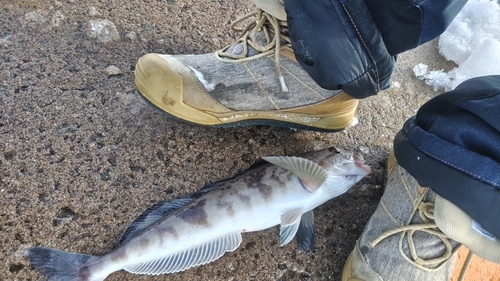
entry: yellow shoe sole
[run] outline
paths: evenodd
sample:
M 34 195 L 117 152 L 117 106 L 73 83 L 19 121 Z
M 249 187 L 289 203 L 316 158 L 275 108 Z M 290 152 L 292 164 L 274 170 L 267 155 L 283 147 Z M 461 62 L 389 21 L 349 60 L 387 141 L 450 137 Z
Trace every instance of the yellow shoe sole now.
M 354 116 L 359 101 L 342 92 L 330 98 L 316 103 L 298 107 L 267 111 L 235 111 L 224 107 L 209 95 L 201 86 L 196 88 L 196 93 L 187 93 L 193 95 L 199 95 L 202 99 L 206 100 L 207 106 L 203 109 L 195 107 L 185 102 L 185 89 L 189 86 L 191 90 L 193 85 L 188 85 L 184 83 L 196 83 L 191 78 L 189 82 L 171 68 L 168 62 L 155 54 L 147 54 L 138 60 L 135 71 L 135 83 L 143 98 L 157 109 L 173 117 L 189 123 L 217 127 L 231 127 L 247 125 L 269 125 L 300 129 L 320 131 L 335 131 L 342 130 L 350 124 Z

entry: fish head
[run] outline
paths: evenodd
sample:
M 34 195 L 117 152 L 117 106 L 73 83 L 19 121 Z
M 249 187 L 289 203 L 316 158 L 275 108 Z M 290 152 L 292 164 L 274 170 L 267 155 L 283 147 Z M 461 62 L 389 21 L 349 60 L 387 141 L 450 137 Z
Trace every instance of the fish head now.
M 335 197 L 347 191 L 351 187 L 371 172 L 370 166 L 366 165 L 364 159 L 360 153 L 355 153 L 348 151 L 338 149 L 334 147 L 329 148 L 317 151 L 310 155 L 309 159 L 315 162 L 327 171 L 328 177 L 324 185 L 327 189 L 334 193 Z

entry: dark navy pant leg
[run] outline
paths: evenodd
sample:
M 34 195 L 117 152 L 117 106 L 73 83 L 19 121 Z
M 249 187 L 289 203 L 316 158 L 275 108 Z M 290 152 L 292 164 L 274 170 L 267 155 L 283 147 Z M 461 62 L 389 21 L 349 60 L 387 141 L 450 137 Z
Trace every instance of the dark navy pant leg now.
M 465 4 L 467 0 L 309 0 L 284 0 L 291 43 L 297 60 L 319 86 L 332 90 L 341 89 L 354 98 L 365 98 L 389 87 L 396 55 L 433 39 L 442 33 Z
M 376 27 L 364 0 L 341 1 L 337 0 L 316 0 L 312 1 L 294 0 L 285 0 L 285 7 L 290 39 L 297 60 L 307 72 L 321 87 L 332 90 L 343 89 L 346 93 L 355 98 L 363 98 L 373 95 L 390 86 L 390 79 L 396 58 L 390 56 L 386 49 L 379 31 Z
M 420 185 L 428 187 L 463 210 L 484 228 L 497 237 L 500 237 L 500 224 L 498 220 L 500 216 L 500 76 L 487 76 L 472 79 L 465 81 L 452 91 L 440 95 L 432 99 L 420 108 L 416 116 L 409 119 L 394 140 L 394 149 L 398 163 L 417 179 Z

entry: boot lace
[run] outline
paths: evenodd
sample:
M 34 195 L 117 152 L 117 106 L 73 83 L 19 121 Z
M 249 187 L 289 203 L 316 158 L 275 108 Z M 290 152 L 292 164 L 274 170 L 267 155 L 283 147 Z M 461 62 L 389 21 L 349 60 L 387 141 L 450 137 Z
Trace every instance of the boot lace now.
M 400 254 L 407 256 L 402 250 L 403 237 L 406 235 L 410 252 L 411 258 L 417 265 L 424 266 L 434 264 L 439 264 L 447 261 L 459 247 L 457 247 L 454 251 L 447 235 L 440 231 L 434 220 L 434 203 L 421 201 L 417 209 L 422 222 L 418 224 L 410 224 L 399 226 L 384 232 L 369 244 L 373 247 L 386 238 L 398 233 L 403 233 L 400 239 Z M 441 256 L 433 258 L 426 259 L 419 257 L 415 245 L 413 238 L 413 234 L 418 231 L 423 231 L 436 236 L 440 239 L 445 246 L 445 251 Z M 462 281 L 464 277 L 472 256 L 472 252 L 470 250 L 466 261 L 462 267 L 458 281 Z M 413 217 L 414 212 L 411 217 Z
M 270 53 L 274 52 L 276 68 L 281 86 L 283 92 L 288 92 L 288 89 L 284 80 L 281 69 L 280 56 L 280 49 L 282 44 L 282 40 L 286 42 L 286 45 L 290 44 L 290 38 L 285 34 L 288 22 L 279 20 L 273 16 L 260 9 L 256 11 L 239 18 L 231 24 L 231 30 L 244 34 L 234 43 L 242 43 L 243 47 L 243 52 L 239 54 L 234 54 L 226 51 L 235 44 L 233 43 L 216 52 L 219 57 L 227 57 L 233 59 L 240 59 L 247 58 L 249 53 L 249 46 L 261 53 Z M 259 33 L 265 34 L 265 43 L 263 44 L 256 38 Z M 236 26 L 246 20 L 250 20 L 246 27 L 241 28 Z

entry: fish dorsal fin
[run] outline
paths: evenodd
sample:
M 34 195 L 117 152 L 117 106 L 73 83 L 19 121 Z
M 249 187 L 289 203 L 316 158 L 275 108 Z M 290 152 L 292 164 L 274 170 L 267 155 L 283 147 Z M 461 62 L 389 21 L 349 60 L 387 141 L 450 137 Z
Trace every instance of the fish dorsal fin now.
M 287 244 L 292 240 L 296 233 L 299 227 L 301 217 L 303 212 L 303 208 L 298 208 L 286 213 L 281 216 L 280 237 L 280 246 L 283 246 Z
M 297 175 L 306 189 L 313 193 L 324 183 L 328 176 L 326 171 L 320 166 L 314 162 L 310 160 L 304 158 L 292 156 L 293 157 L 281 156 L 274 156 L 270 157 L 263 157 L 263 159 L 273 164 L 290 171 Z
M 155 275 L 169 273 L 180 272 L 195 266 L 206 264 L 219 258 L 226 252 L 235 250 L 240 244 L 242 240 L 241 234 L 238 232 L 234 232 L 225 235 L 201 245 L 195 246 L 184 251 L 162 258 L 143 263 L 133 265 L 123 269 L 129 272 L 139 274 L 150 274 Z
M 314 246 L 315 242 L 314 218 L 313 210 L 312 210 L 303 214 L 301 218 L 299 227 L 296 234 L 297 240 L 297 244 L 299 251 L 303 252 L 312 250 Z
M 140 232 L 144 230 L 170 213 L 176 210 L 195 199 L 217 187 L 225 182 L 223 181 L 207 185 L 204 188 L 193 194 L 179 197 L 178 198 L 166 201 L 161 201 L 151 206 L 138 216 L 128 227 L 124 232 L 121 237 L 119 241 L 119 245 L 121 245 Z
M 120 245 L 124 243 L 137 234 L 143 230 L 154 224 L 155 222 L 159 220 L 173 211 L 190 202 L 195 198 L 192 196 L 184 196 L 172 200 L 166 201 L 161 201 L 151 206 L 138 216 L 128 227 L 124 232 L 121 237 L 119 241 Z

